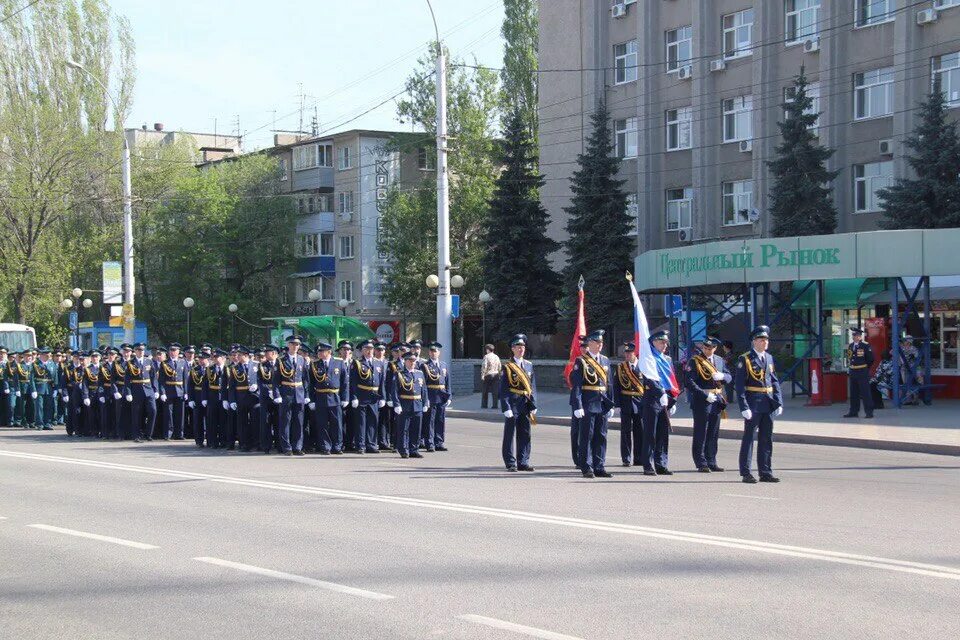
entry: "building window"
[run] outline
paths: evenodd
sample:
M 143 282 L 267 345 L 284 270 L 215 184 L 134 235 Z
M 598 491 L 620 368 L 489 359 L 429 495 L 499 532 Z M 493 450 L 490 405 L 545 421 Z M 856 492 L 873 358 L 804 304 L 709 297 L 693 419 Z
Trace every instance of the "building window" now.
M 287 171 L 287 162 L 286 158 L 278 158 L 278 168 L 280 175 L 280 180 L 285 182 L 288 178 Z
M 338 209 L 339 213 L 351 213 L 354 209 L 354 194 L 353 190 L 348 192 L 340 192 L 338 195 Z
M 436 171 L 436 155 L 435 148 L 423 146 L 418 148 L 417 152 L 418 156 L 418 167 L 420 170 L 431 171 Z
M 723 226 L 750 224 L 750 214 L 753 204 L 753 180 L 748 180 L 723 183 L 722 187 L 723 207 Z
M 312 168 L 317 166 L 317 145 L 305 145 L 293 148 L 293 166 L 294 170 L 303 170 Z
M 350 169 L 352 166 L 351 147 L 347 146 L 342 146 L 338 148 L 338 169 L 341 170 Z
M 723 50 L 725 58 L 730 59 L 746 56 L 751 54 L 752 31 L 754 19 L 752 8 L 748 8 L 722 17 L 723 35 Z
M 636 158 L 638 151 L 638 136 L 637 125 L 638 119 L 634 117 L 620 120 L 616 120 L 614 124 L 616 137 L 615 140 L 615 148 L 617 157 L 622 159 L 627 158 Z
M 677 71 L 683 66 L 688 65 L 692 57 L 692 26 L 688 25 L 675 29 L 666 32 L 666 47 L 667 73 Z
M 342 259 L 350 259 L 354 258 L 354 236 L 340 236 L 340 248 L 339 257 Z
M 320 144 L 318 147 L 318 166 L 332 168 L 333 164 L 333 146 L 330 144 Z
M 310 302 L 309 295 L 310 290 L 316 289 L 321 295 L 319 301 L 330 301 L 334 300 L 335 285 L 333 277 L 323 276 L 313 276 L 298 279 L 296 293 L 298 302 Z
M 334 233 L 321 233 L 319 240 L 319 255 L 322 256 L 329 257 L 334 255 L 333 243 L 334 243 Z
M 818 115 L 820 112 L 820 82 L 815 82 L 807 85 L 806 89 L 806 93 L 811 102 L 810 106 L 804 110 L 804 115 Z M 785 104 L 789 104 L 794 101 L 796 93 L 796 88 L 792 86 L 784 88 L 784 100 Z M 817 123 L 815 122 L 810 127 L 810 129 L 817 129 Z M 785 110 L 785 118 L 788 117 Z
M 688 228 L 691 226 L 692 212 L 692 188 L 688 187 L 684 188 L 672 189 L 666 191 L 667 206 L 666 209 L 666 227 L 668 231 L 683 228 Z
M 280 302 L 281 306 L 289 306 L 288 289 L 287 284 L 280 287 Z
M 854 95 L 855 119 L 860 120 L 891 115 L 893 111 L 893 90 L 894 70 L 892 66 L 860 73 L 854 74 Z
M 934 85 L 939 81 L 945 100 L 949 106 L 960 106 L 960 52 L 956 52 L 935 57 L 933 57 L 933 77 Z
M 317 212 L 333 212 L 333 194 L 320 194 L 316 196 L 317 202 Z
M 353 287 L 353 282 L 348 280 L 340 282 L 340 299 L 350 302 L 354 302 Z
M 639 234 L 639 202 L 637 193 L 631 193 L 627 195 L 626 204 L 626 212 L 630 219 L 631 225 L 627 233 L 628 236 L 635 236 Z
M 945 9 L 951 7 L 960 6 L 960 0 L 935 0 L 934 7 L 939 10 Z
M 311 214 L 315 213 L 315 198 L 311 195 L 307 200 L 307 213 Z
M 786 40 L 788 44 L 809 40 L 817 37 L 821 0 L 785 0 L 786 12 Z
M 677 150 L 690 149 L 692 145 L 692 107 L 681 107 L 681 108 L 666 110 L 666 128 L 667 150 L 672 151 Z
M 297 235 L 296 254 L 297 257 L 315 257 L 319 255 L 319 234 L 312 233 Z
M 895 9 L 895 0 L 856 0 L 856 26 L 861 27 L 888 21 L 893 20 L 893 13 Z
M 614 45 L 615 84 L 621 84 L 636 81 L 637 77 L 637 40 L 631 40 L 625 43 Z
M 306 212 L 305 201 L 303 198 L 297 198 L 297 209 L 299 214 L 303 214 Z
M 854 165 L 854 181 L 855 213 L 880 211 L 878 191 L 893 184 L 893 161 L 888 161 L 858 165 Z
M 956 311 L 930 312 L 931 328 L 931 369 L 944 373 L 957 373 L 958 367 L 958 337 L 960 337 L 960 313 Z
M 734 98 L 722 100 L 723 116 L 723 142 L 733 142 L 752 139 L 752 96 L 739 96 Z

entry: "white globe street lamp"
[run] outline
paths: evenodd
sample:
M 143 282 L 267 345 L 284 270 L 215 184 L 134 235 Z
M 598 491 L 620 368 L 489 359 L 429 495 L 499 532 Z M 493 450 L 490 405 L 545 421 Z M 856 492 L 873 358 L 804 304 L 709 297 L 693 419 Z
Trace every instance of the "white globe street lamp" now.
M 93 302 L 90 298 L 85 298 L 82 303 L 83 308 L 88 309 L 89 309 L 93 306 Z
M 83 292 L 81 288 L 74 288 L 71 293 L 73 297 L 78 299 L 82 296 Z
M 66 310 L 66 309 L 70 309 L 73 305 L 73 301 L 67 298 L 65 298 L 60 303 L 62 308 Z
M 452 276 L 450 282 L 452 288 L 460 288 L 464 286 L 465 282 L 464 278 L 458 274 Z
M 425 283 L 428 288 L 435 289 L 439 287 L 439 278 L 436 274 L 432 274 L 426 277 Z

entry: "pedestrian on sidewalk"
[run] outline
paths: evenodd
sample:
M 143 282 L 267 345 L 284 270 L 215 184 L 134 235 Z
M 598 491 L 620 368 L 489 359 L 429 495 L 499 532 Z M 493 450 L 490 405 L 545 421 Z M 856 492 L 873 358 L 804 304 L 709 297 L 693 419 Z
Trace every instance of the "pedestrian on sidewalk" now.
M 481 371 L 481 408 L 484 409 L 488 408 L 487 396 L 490 395 L 492 399 L 490 407 L 495 409 L 499 403 L 498 392 L 501 370 L 501 362 L 495 353 L 495 347 L 491 344 L 485 344 L 485 354 L 482 360 Z

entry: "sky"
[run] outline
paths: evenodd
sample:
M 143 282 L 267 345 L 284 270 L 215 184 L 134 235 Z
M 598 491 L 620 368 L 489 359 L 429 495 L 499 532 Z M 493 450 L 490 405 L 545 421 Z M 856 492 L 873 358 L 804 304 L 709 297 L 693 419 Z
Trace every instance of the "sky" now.
M 402 130 L 410 125 L 399 125 L 393 100 L 351 122 L 346 122 L 403 89 L 403 85 L 435 34 L 426 0 L 167 0 L 161 4 L 144 0 L 110 0 L 114 11 L 129 18 L 136 45 L 137 75 L 133 109 L 125 125 L 132 128 L 161 121 L 167 130 L 236 133 L 238 115 L 246 152 L 272 145 L 272 129 L 298 130 L 300 123 L 301 82 L 305 99 L 303 126 L 308 132 L 316 109 L 321 134 L 356 128 Z M 453 56 L 497 67 L 502 65 L 503 42 L 499 32 L 503 16 L 502 0 L 432 0 L 441 36 Z

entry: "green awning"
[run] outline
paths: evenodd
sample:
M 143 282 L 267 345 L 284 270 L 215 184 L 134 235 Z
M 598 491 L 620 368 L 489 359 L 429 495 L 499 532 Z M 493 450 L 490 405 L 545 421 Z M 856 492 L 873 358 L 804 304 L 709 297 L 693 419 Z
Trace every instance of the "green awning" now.
M 366 323 L 355 318 L 342 315 L 324 315 L 320 316 L 309 316 L 290 318 L 268 318 L 278 323 L 280 329 L 291 328 L 299 335 L 306 337 L 314 344 L 321 339 L 334 345 L 341 340 L 348 340 L 355 344 L 360 341 L 375 338 L 376 334 Z
M 824 309 L 855 309 L 864 298 L 885 290 L 885 283 L 883 278 L 854 278 L 848 279 L 824 280 L 824 300 L 822 301 Z M 792 307 L 795 309 L 813 309 L 815 305 L 815 288 L 811 285 Z M 794 283 L 794 290 L 802 289 L 811 281 L 801 280 Z

